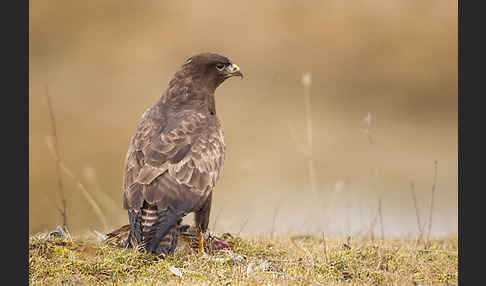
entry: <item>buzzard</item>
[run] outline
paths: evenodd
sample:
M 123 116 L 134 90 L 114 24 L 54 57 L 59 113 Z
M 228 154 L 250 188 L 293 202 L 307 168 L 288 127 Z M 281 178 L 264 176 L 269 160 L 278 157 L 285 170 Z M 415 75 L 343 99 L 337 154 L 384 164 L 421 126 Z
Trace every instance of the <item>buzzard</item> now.
M 216 53 L 201 53 L 189 58 L 170 81 L 169 85 L 157 102 L 142 115 L 126 155 L 123 179 L 123 206 L 128 212 L 130 230 L 124 247 L 134 247 L 158 254 L 170 254 L 176 249 L 182 218 L 189 213 L 195 212 L 195 226 L 198 230 L 201 244 L 208 225 L 211 206 L 212 191 L 220 175 L 223 166 L 225 154 L 225 145 L 222 129 L 216 114 L 214 93 L 217 87 L 227 79 L 234 76 L 244 77 L 239 67 L 226 57 Z

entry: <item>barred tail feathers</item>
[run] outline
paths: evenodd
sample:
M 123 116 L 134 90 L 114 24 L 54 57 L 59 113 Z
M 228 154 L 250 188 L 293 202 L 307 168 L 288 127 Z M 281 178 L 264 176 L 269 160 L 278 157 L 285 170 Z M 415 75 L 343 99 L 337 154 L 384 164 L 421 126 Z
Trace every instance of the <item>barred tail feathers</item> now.
M 177 245 L 179 233 L 178 227 L 182 220 L 182 219 L 170 206 L 166 209 L 158 209 L 156 205 L 148 205 L 142 209 L 142 217 L 143 243 L 145 250 L 159 254 L 162 253 L 166 254 L 173 253 Z

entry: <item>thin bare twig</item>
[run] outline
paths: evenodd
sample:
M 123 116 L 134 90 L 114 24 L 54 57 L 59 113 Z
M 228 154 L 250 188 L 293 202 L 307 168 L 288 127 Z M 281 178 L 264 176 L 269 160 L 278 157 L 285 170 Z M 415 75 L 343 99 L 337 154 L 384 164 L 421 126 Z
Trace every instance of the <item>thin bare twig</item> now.
M 62 217 L 62 224 L 64 228 L 67 228 L 67 204 L 65 199 L 63 186 L 61 172 L 60 173 L 61 167 L 61 161 L 58 141 L 57 132 L 53 110 L 49 93 L 48 84 L 45 87 L 45 95 L 48 107 L 50 119 L 51 119 L 52 136 L 53 140 L 52 144 L 53 146 L 54 156 L 56 163 L 57 180 L 59 188 L 59 193 L 61 200 L 62 207 L 58 209 Z
M 427 242 L 428 244 L 431 232 L 432 224 L 432 220 L 434 205 L 434 195 L 436 190 L 437 180 L 437 167 L 438 163 L 436 159 L 434 162 L 434 176 L 432 189 L 431 194 L 430 210 L 429 217 L 428 229 L 427 238 Z

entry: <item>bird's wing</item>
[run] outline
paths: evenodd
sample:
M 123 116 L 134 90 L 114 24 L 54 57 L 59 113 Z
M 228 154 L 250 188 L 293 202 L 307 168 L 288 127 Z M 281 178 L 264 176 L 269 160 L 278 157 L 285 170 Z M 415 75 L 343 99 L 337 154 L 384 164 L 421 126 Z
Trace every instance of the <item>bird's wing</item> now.
M 182 208 L 186 211 L 192 207 L 213 188 L 221 170 L 224 158 L 224 142 L 223 135 L 216 120 L 207 114 L 194 112 L 184 112 L 162 123 L 147 116 L 142 120 L 132 141 L 126 159 L 123 186 L 123 204 L 126 209 L 139 209 L 145 200 L 149 203 L 156 203 L 159 207 L 164 208 L 171 204 L 175 209 Z

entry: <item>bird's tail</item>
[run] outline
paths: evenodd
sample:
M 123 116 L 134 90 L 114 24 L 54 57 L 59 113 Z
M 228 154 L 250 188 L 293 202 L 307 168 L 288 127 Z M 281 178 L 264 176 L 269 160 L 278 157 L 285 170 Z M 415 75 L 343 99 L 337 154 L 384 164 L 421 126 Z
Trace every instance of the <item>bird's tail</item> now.
M 177 245 L 180 229 L 179 227 L 182 220 L 182 217 L 176 213 L 172 207 L 169 207 L 165 209 L 159 209 L 156 205 L 145 202 L 140 210 L 129 210 L 129 219 L 130 223 L 127 238 L 123 245 L 125 248 L 136 248 L 143 249 L 149 252 L 160 254 L 168 254 L 173 253 Z M 125 234 L 122 230 L 118 235 L 115 235 L 119 232 L 114 231 L 112 236 L 122 237 L 121 233 Z
M 151 237 L 149 236 L 146 243 L 144 244 L 146 250 L 157 254 L 173 254 L 177 246 L 179 237 L 178 225 L 177 223 L 169 228 L 164 236 L 159 236 L 155 235 Z M 160 229 L 164 229 L 168 226 L 162 225 L 158 228 L 152 230 L 152 233 L 159 233 Z
M 182 220 L 182 219 L 171 207 L 161 210 L 155 205 L 144 204 L 144 206 L 141 211 L 142 240 L 142 244 L 146 251 L 157 253 L 169 254 L 173 253 L 177 245 L 179 234 L 179 226 Z

